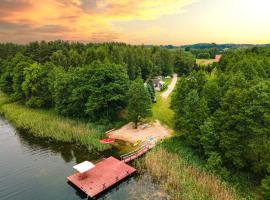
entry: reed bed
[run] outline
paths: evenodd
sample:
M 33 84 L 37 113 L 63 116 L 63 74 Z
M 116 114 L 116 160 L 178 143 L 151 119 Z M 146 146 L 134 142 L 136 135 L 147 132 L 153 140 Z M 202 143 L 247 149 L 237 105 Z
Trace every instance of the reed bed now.
M 216 200 L 233 200 L 244 199 L 237 195 L 233 188 L 229 186 L 218 178 L 198 168 L 194 167 L 187 162 L 178 155 L 174 153 L 169 152 L 163 146 L 159 146 L 145 156 L 141 162 L 137 162 L 137 165 L 140 170 L 144 169 L 145 170 L 152 175 L 154 179 L 160 184 L 163 189 L 167 191 L 173 200 Z
M 34 136 L 38 137 L 51 139 L 55 141 L 67 142 L 72 143 L 86 147 L 90 151 L 103 151 L 111 147 L 110 146 L 101 144 L 99 140 L 103 135 L 104 131 L 104 127 L 92 124 L 84 123 L 80 121 L 66 118 L 59 116 L 52 111 L 49 110 L 31 109 L 17 103 L 6 103 L 8 98 L 4 95 L 0 93 L 0 111 L 4 117 L 12 123 L 18 130 L 22 130 L 33 135 Z

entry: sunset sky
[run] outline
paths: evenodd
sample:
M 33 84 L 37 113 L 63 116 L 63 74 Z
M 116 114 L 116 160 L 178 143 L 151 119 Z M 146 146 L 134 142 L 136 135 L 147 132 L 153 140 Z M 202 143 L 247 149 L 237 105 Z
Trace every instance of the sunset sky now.
M 24 43 L 36 40 L 53 40 L 57 39 L 88 42 L 119 41 L 134 44 L 170 44 L 177 45 L 206 42 L 227 43 L 270 43 L 270 0 L 46 0 L 42 1 L 36 0 L 0 0 L 0 42 L 11 42 Z

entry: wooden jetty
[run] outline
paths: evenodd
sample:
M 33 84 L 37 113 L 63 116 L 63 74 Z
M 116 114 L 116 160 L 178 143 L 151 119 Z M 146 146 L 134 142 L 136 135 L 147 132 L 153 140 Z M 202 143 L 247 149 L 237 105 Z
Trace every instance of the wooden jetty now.
M 95 167 L 83 173 L 78 172 L 66 178 L 70 182 L 82 191 L 89 197 L 94 197 L 127 177 L 136 171 L 136 169 L 130 166 L 126 163 L 131 161 L 142 155 L 146 152 L 153 147 L 149 142 L 147 142 L 137 149 L 127 154 L 121 156 L 121 161 L 113 157 L 106 158 L 99 162 L 95 164 Z

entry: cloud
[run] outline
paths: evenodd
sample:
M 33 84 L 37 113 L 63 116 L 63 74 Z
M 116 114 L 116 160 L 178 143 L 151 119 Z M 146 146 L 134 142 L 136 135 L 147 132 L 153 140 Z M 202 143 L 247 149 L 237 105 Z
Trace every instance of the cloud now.
M 113 25 L 115 21 L 123 21 L 127 22 L 135 20 L 152 20 L 157 19 L 164 15 L 168 15 L 183 12 L 184 7 L 194 2 L 194 0 L 146 0 L 142 1 L 136 0 L 48 0 L 44 1 L 28 0 L 0 0 L 0 40 L 5 41 L 26 42 L 41 38 L 49 40 L 53 39 L 76 40 L 92 41 L 96 42 L 105 41 L 117 41 L 126 39 L 125 33 L 119 30 L 117 26 Z

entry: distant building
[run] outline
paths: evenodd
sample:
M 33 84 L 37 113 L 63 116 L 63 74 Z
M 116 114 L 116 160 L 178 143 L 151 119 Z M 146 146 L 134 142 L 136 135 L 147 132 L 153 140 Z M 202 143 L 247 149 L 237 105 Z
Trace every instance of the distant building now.
M 162 81 L 162 76 L 156 76 L 153 80 L 153 85 L 155 89 L 155 91 L 160 91 L 162 87 L 165 83 L 166 82 Z
M 219 62 L 222 56 L 223 55 L 219 54 L 215 56 L 215 62 Z

